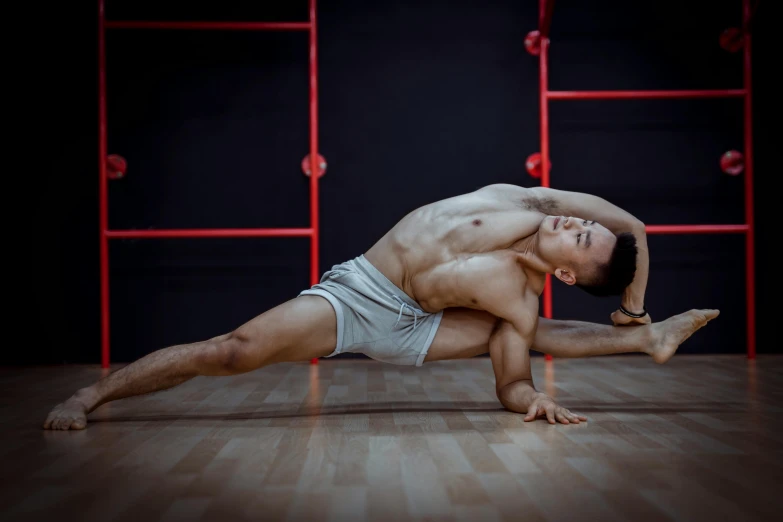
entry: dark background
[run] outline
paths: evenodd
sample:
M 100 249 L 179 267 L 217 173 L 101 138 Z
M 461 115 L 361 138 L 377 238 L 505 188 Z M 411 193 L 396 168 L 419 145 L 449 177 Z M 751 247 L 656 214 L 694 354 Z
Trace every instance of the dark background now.
M 321 182 L 321 271 L 364 252 L 405 213 L 421 205 L 497 182 L 538 185 L 524 170 L 525 157 L 539 149 L 538 59 L 525 52 L 522 39 L 537 26 L 537 2 L 504 0 L 372 2 L 321 0 L 319 7 L 320 150 L 330 165 Z M 123 155 L 129 162 L 127 178 L 110 182 L 110 228 L 147 229 L 209 227 L 308 227 L 309 180 L 298 166 L 308 150 L 308 33 L 275 33 L 108 30 L 107 35 L 109 152 Z M 7 259 L 19 263 L 19 270 L 7 270 L 6 362 L 23 364 L 98 363 L 100 359 L 96 2 L 61 4 L 28 8 L 37 21 L 11 54 L 6 83 L 16 90 L 6 97 L 8 114 L 21 116 L 6 147 Z M 604 196 L 649 224 L 743 223 L 743 178 L 722 174 L 718 162 L 723 151 L 742 148 L 742 100 L 553 101 L 551 105 L 552 186 Z M 224 333 L 309 286 L 309 238 L 118 240 L 110 242 L 112 362 L 128 362 L 164 346 L 200 340 Z M 717 43 L 722 30 L 741 22 L 741 0 L 704 2 L 557 1 L 552 27 L 550 89 L 673 89 L 742 87 L 742 55 L 725 52 Z M 685 343 L 679 353 L 744 353 L 746 348 L 744 235 L 737 235 L 650 236 L 651 268 L 646 305 L 655 321 L 697 306 L 722 309 L 720 318 Z M 770 342 L 773 309 L 760 306 L 772 297 L 764 262 L 771 257 L 762 197 L 773 191 L 770 99 L 773 64 L 767 2 L 760 3 L 754 23 L 754 120 L 756 171 L 758 353 L 780 352 L 779 344 Z M 107 19 L 232 20 L 306 21 L 308 1 L 275 2 L 225 1 L 201 7 L 199 3 L 107 0 Z M 617 299 L 598 299 L 557 282 L 554 294 L 555 317 L 608 323 Z

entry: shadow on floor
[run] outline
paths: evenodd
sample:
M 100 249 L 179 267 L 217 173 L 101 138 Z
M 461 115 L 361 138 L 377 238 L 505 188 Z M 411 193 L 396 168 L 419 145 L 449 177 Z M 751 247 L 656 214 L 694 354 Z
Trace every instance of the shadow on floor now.
M 273 409 L 262 411 L 227 413 L 209 413 L 155 414 L 89 418 L 90 423 L 133 422 L 188 420 L 252 420 L 298 418 L 322 416 L 404 413 L 486 413 L 515 414 L 506 410 L 496 402 L 441 402 L 421 403 L 402 402 L 398 403 L 367 404 L 315 407 L 299 407 L 295 409 Z M 562 404 L 573 412 L 580 413 L 676 414 L 683 413 L 741 413 L 745 411 L 745 404 L 740 402 L 732 403 L 695 402 L 686 404 L 677 402 L 651 404 L 643 402 L 626 402 L 621 404 L 587 405 L 582 406 L 576 403 Z

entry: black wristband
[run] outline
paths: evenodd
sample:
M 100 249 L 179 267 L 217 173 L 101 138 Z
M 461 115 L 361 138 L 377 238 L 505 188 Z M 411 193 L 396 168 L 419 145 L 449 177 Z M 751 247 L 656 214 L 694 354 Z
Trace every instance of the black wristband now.
M 633 318 L 641 318 L 648 314 L 647 313 L 646 309 L 643 305 L 643 312 L 640 314 L 635 314 L 630 312 L 621 305 L 620 306 L 620 311 L 626 315 Z

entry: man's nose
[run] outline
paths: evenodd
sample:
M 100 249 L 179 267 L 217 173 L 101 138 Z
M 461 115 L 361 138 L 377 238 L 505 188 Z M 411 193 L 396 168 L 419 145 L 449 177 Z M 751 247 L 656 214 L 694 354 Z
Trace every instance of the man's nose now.
M 575 228 L 585 228 L 585 227 L 582 220 L 577 218 L 571 217 L 569 217 L 565 219 L 564 228 L 568 229 Z

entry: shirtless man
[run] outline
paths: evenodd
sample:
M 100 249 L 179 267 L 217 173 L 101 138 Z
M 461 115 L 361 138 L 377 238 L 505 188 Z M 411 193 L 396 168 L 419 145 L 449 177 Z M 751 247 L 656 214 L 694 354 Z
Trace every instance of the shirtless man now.
M 87 414 L 108 401 L 170 388 L 197 376 L 224 376 L 248 372 L 273 363 L 302 361 L 349 352 L 362 353 L 379 361 L 407 365 L 490 353 L 499 401 L 507 410 L 525 414 L 525 422 L 544 416 L 551 423 L 575 424 L 587 419 L 560 406 L 533 387 L 529 355 L 530 348 L 555 357 L 579 357 L 631 352 L 649 353 L 658 364 L 668 360 L 682 342 L 720 313 L 716 310 L 692 310 L 653 324 L 643 307 L 649 264 L 644 224 L 617 206 L 595 196 L 540 187 L 530 188 L 498 184 L 424 206 L 407 215 L 362 256 L 333 267 L 310 289 L 223 335 L 207 340 L 158 350 L 82 389 L 52 410 L 42 427 L 46 429 L 85 429 Z M 612 314 L 613 326 L 574 321 L 551 320 L 539 317 L 539 298 L 548 274 L 596 295 L 621 295 L 620 309 Z

